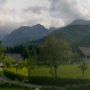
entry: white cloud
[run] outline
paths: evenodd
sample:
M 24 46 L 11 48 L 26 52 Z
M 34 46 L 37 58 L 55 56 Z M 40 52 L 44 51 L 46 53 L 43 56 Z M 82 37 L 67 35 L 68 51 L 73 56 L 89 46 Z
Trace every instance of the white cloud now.
M 27 25 L 31 26 L 39 23 L 47 27 L 53 26 L 56 27 L 65 26 L 63 25 L 68 24 L 72 21 L 76 19 L 90 19 L 89 9 L 88 9 L 84 7 L 83 6 L 85 1 L 83 2 L 80 0 L 22 0 L 24 1 L 20 0 L 0 0 L 0 30 L 5 30 L 5 29 L 9 31 L 11 31 L 20 26 Z M 89 4 L 88 7 L 89 8 L 90 8 Z M 88 2 L 90 1 L 88 0 L 87 0 Z M 6 27 L 8 28 L 5 28 Z
M 51 4 L 51 14 L 52 16 L 58 18 L 56 17 L 61 18 L 63 18 L 66 23 L 71 21 L 75 19 L 89 19 L 90 17 L 90 15 L 89 15 L 87 10 L 82 6 L 79 4 L 78 0 L 49 0 Z

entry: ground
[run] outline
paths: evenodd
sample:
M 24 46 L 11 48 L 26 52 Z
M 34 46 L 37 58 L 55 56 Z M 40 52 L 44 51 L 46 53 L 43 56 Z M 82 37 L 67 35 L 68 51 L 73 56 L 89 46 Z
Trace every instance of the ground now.
M 58 69 L 58 73 L 57 71 L 58 75 L 58 77 L 63 78 L 80 78 L 78 79 L 82 78 L 86 79 L 90 79 L 90 64 L 87 65 L 88 67 L 86 71 L 85 72 L 84 78 L 81 71 L 78 67 L 79 65 L 80 64 L 76 64 L 70 65 L 72 64 L 68 65 L 60 65 Z M 42 67 L 38 67 L 38 66 L 34 68 L 36 69 L 32 70 L 31 75 L 32 76 L 45 76 L 52 77 L 50 73 L 49 74 L 50 70 L 50 69 L 44 66 Z M 27 76 L 28 75 L 27 70 L 26 68 L 22 68 L 24 69 L 19 69 L 17 73 L 20 74 Z M 11 69 L 7 69 L 14 72 L 15 72 L 15 68 L 9 68 Z

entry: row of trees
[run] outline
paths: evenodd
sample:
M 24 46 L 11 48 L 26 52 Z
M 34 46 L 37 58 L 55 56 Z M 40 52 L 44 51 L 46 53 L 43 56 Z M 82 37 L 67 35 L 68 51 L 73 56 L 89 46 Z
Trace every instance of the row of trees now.
M 28 71 L 28 75 L 30 76 L 30 73 L 33 68 L 34 70 L 34 66 L 37 65 L 44 65 L 50 68 L 50 74 L 51 72 L 52 76 L 57 77 L 57 73 L 58 67 L 61 65 L 59 64 L 66 63 L 70 62 L 70 61 L 75 59 L 74 53 L 73 55 L 71 51 L 72 50 L 69 45 L 65 40 L 60 40 L 56 39 L 54 35 L 52 34 L 50 34 L 47 38 L 45 42 L 46 43 L 44 43 L 41 45 L 37 47 L 31 47 L 33 48 L 24 46 L 21 45 L 20 47 L 18 46 L 17 45 L 18 49 L 15 47 L 13 47 L 13 51 L 11 47 L 9 48 L 8 46 L 5 50 L 5 52 L 10 52 L 11 49 L 12 53 L 20 53 L 18 52 L 22 53 L 23 58 L 24 58 L 22 62 L 21 63 L 15 62 L 14 64 L 12 60 L 13 66 L 17 67 L 16 68 L 16 73 L 19 66 L 22 67 L 20 68 L 26 67 Z M 3 52 L 1 51 L 2 49 L 2 47 L 1 46 L 0 52 Z M 4 59 L 5 63 L 7 60 L 5 61 Z M 18 63 L 17 65 L 15 64 Z
M 11 47 L 7 47 L 4 49 L 4 53 L 20 53 L 23 58 L 24 59 L 29 57 L 30 56 L 35 55 L 33 54 L 38 54 L 39 52 L 39 48 L 37 46 L 33 45 L 26 46 L 22 45 L 18 45 L 18 46 Z

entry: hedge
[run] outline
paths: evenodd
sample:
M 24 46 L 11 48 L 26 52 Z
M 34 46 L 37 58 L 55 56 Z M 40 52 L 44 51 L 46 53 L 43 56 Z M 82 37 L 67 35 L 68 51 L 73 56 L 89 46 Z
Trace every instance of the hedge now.
M 66 90 L 90 90 L 90 84 L 82 84 L 78 85 L 72 85 L 66 86 Z
M 15 73 L 10 71 L 4 70 L 4 75 L 9 78 L 13 80 L 18 79 L 20 81 L 22 81 L 23 78 L 27 78 L 29 80 L 27 82 L 29 83 L 41 85 L 45 85 L 54 86 L 52 85 L 57 86 L 64 86 L 76 84 L 81 84 L 90 83 L 90 80 L 88 79 L 79 79 L 65 78 L 60 78 L 46 77 L 33 76 L 27 77 L 19 74 L 15 74 Z

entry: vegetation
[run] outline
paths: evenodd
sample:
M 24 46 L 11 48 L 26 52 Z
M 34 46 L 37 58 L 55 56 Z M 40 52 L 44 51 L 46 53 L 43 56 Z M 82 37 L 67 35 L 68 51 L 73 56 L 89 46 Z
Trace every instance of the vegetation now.
M 84 75 L 84 73 L 87 68 L 88 68 L 86 62 L 85 64 L 85 59 L 84 62 L 82 62 L 78 68 L 82 71 L 83 77 Z
M 90 26 L 88 25 L 69 25 L 59 30 L 57 30 L 53 32 L 52 32 L 56 37 L 56 38 L 60 39 L 64 39 L 71 44 L 72 43 L 77 41 L 84 37 L 86 35 L 90 34 Z
M 4 53 L 20 53 L 23 59 L 29 58 L 29 56 L 32 56 L 32 51 L 34 50 L 36 53 L 37 55 L 39 52 L 39 48 L 37 46 L 31 45 L 27 46 L 21 45 L 13 47 L 6 47 L 4 51 Z
M 3 61 L 4 65 L 5 68 L 9 68 L 12 67 L 14 60 L 10 57 L 4 57 Z
M 29 83 L 41 85 L 46 85 L 51 86 L 55 85 L 53 86 L 63 86 L 77 84 L 81 84 L 90 83 L 90 79 L 86 79 L 82 77 L 82 79 L 78 78 L 74 78 L 68 77 L 69 78 L 65 77 L 67 78 L 63 77 L 64 78 L 60 77 L 62 78 L 57 78 L 42 76 L 31 76 L 29 77 L 23 76 L 20 74 L 18 74 L 8 71 L 5 70 L 4 73 L 6 76 L 14 80 L 15 80 L 16 77 L 19 81 L 22 81 L 23 78 L 27 78 L 28 82 Z
M 33 90 L 35 88 L 25 87 L 25 85 L 22 89 L 22 86 L 18 84 L 5 82 L 0 80 L 0 90 L 25 90 L 23 89 L 28 90 Z
M 78 78 L 83 79 L 90 79 L 90 71 L 89 73 L 90 69 L 89 66 L 90 68 L 90 64 L 87 65 L 88 67 L 85 72 L 84 78 L 82 75 L 82 71 L 78 68 L 76 67 L 79 67 L 79 64 L 71 64 L 69 65 L 60 65 L 57 71 L 58 78 L 67 78 L 80 79 Z M 40 66 L 42 67 L 35 66 L 34 71 L 33 69 L 30 76 L 34 76 L 45 77 L 52 77 L 52 76 L 49 72 L 49 68 L 48 68 L 44 66 Z M 24 76 L 28 76 L 28 72 L 26 68 L 22 68 L 24 69 L 18 69 L 17 75 L 18 74 L 20 74 Z M 8 68 L 6 69 L 5 70 L 16 73 L 16 69 L 14 68 L 9 68 L 11 69 Z
M 51 72 L 52 76 L 57 77 L 57 70 L 60 64 L 64 62 L 64 63 L 69 61 L 65 61 L 65 60 L 69 60 L 70 58 L 70 57 L 69 53 L 71 49 L 66 41 L 62 40 L 57 40 L 53 34 L 52 34 L 48 36 L 44 44 L 40 47 L 40 51 L 39 60 L 38 60 L 42 66 L 43 64 L 50 68 L 50 74 Z
M 30 57 L 26 59 L 22 62 L 24 68 L 25 66 L 28 72 L 28 76 L 30 76 L 31 72 L 31 70 L 33 70 L 36 64 L 36 62 L 35 57 Z
M 81 84 L 77 85 L 70 85 L 66 86 L 66 90 L 90 90 L 90 84 Z
M 68 43 L 64 40 L 63 39 L 59 40 L 52 34 L 50 34 L 46 39 L 45 43 L 39 46 L 32 46 L 34 45 L 28 46 L 23 46 L 23 45 L 12 47 L 6 47 L 5 51 L 3 52 L 8 53 L 21 53 L 22 57 L 23 57 L 23 61 L 19 63 L 14 60 L 13 60 L 9 57 L 10 58 L 5 58 L 4 61 L 5 66 L 4 70 L 4 74 L 8 77 L 15 80 L 16 79 L 21 82 L 27 82 L 36 84 L 45 85 L 49 85 L 64 86 L 74 84 L 81 84 L 90 83 L 90 72 L 89 74 L 90 69 L 88 68 L 87 70 L 87 64 L 84 62 L 81 64 L 80 65 L 76 64 L 68 64 L 68 62 L 72 62 L 77 55 L 72 55 L 71 48 Z M 84 72 L 86 71 L 86 73 L 84 76 Z M 82 71 L 83 75 L 82 77 L 81 73 Z M 66 30 L 65 35 L 67 31 L 68 30 Z M 2 52 L 2 48 L 1 46 L 1 50 Z M 76 38 L 76 34 L 75 37 L 73 38 Z M 24 81 L 27 80 L 28 78 L 28 81 Z M 74 34 L 72 33 L 71 33 L 72 35 Z M 83 36 L 83 34 L 80 35 Z M 87 33 L 86 31 L 85 33 Z M 90 66 L 89 64 L 88 66 Z M 1 54 L 2 56 L 2 53 Z M 78 67 L 80 68 L 77 68 Z M 23 80 L 24 79 L 26 80 Z

